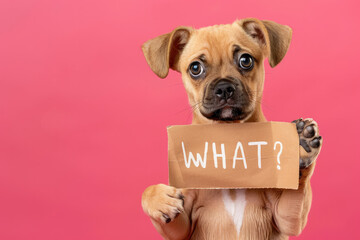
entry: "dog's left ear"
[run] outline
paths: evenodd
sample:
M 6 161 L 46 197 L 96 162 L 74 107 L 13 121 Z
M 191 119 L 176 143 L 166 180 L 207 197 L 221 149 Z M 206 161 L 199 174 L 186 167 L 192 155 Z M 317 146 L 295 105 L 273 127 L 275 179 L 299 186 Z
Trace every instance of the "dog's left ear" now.
M 178 70 L 178 63 L 181 53 L 189 39 L 191 33 L 193 29 L 189 27 L 179 27 L 169 33 L 159 36 L 144 43 L 142 47 L 143 52 L 147 62 L 154 73 L 161 78 L 165 78 L 168 74 L 169 68 L 176 70 Z
M 288 26 L 279 24 L 275 22 L 271 21 L 261 20 L 251 18 L 249 19 L 245 19 L 238 21 L 240 25 L 248 35 L 254 39 L 266 52 L 267 57 L 268 55 L 270 66 L 275 67 L 285 56 L 290 44 L 292 35 L 292 29 Z

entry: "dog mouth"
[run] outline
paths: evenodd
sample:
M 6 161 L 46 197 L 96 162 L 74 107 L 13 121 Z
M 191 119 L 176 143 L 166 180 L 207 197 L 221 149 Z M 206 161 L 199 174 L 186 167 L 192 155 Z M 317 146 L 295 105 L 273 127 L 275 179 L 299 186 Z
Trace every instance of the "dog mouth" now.
M 206 108 L 200 109 L 201 114 L 205 117 L 212 120 L 223 121 L 228 121 L 226 122 L 233 121 L 244 120 L 249 115 L 245 112 L 244 112 L 242 108 L 238 106 L 233 106 L 227 105 L 222 107 L 213 109 L 208 109 Z

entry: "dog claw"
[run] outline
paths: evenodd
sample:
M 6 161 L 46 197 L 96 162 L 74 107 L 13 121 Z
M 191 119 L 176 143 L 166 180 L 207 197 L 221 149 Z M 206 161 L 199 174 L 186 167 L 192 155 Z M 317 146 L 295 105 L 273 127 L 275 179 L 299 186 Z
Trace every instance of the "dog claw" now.
M 172 220 L 171 219 L 167 214 L 163 214 L 163 218 L 164 217 L 166 223 L 168 223 Z
M 180 213 L 180 211 L 179 211 L 175 214 L 174 218 L 178 217 Z
M 303 120 L 301 117 L 300 119 L 294 120 L 290 123 L 298 123 L 298 122 Z

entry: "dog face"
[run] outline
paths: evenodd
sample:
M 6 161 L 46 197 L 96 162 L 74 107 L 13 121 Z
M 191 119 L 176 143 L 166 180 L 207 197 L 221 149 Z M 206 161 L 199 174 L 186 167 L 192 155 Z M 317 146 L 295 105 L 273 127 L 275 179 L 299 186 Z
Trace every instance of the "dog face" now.
M 262 21 L 255 19 L 236 20 L 233 24 L 225 25 L 219 25 L 198 29 L 186 27 L 180 27 L 169 33 L 148 41 L 143 46 L 143 51 L 147 61 L 151 68 L 159 77 L 163 78 L 167 76 L 169 68 L 179 71 L 182 75 L 183 82 L 188 95 L 189 101 L 193 109 L 194 119 L 198 122 L 227 121 L 244 121 L 250 118 L 259 108 L 262 95 L 264 80 L 264 59 L 268 57 L 270 65 L 274 67 L 280 62 L 285 55 L 291 40 L 291 29 L 287 26 L 268 21 Z

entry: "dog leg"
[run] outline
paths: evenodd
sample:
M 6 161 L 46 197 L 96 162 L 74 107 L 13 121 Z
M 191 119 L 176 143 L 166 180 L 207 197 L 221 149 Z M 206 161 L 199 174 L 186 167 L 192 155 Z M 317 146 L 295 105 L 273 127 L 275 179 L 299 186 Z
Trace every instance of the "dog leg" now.
M 315 161 L 320 151 L 322 143 L 322 139 L 319 135 L 318 125 L 313 119 L 299 119 L 292 122 L 296 123 L 296 125 L 300 140 L 300 173 L 299 186 L 298 190 L 284 190 L 277 193 L 277 195 L 274 207 L 274 219 L 277 227 L 280 232 L 287 235 L 299 235 L 305 226 L 307 221 L 307 217 L 311 206 L 312 195 L 310 183 L 310 179 L 315 167 Z
M 145 213 L 150 217 L 153 224 L 157 230 L 165 239 L 172 240 L 184 239 L 189 236 L 190 230 L 190 221 L 187 213 L 184 208 L 184 204 L 185 198 L 182 191 L 179 189 L 162 184 L 159 184 L 148 187 L 144 192 L 142 196 L 142 206 Z M 186 199 L 186 201 L 191 200 L 191 199 Z M 187 205 L 192 204 L 187 202 Z

